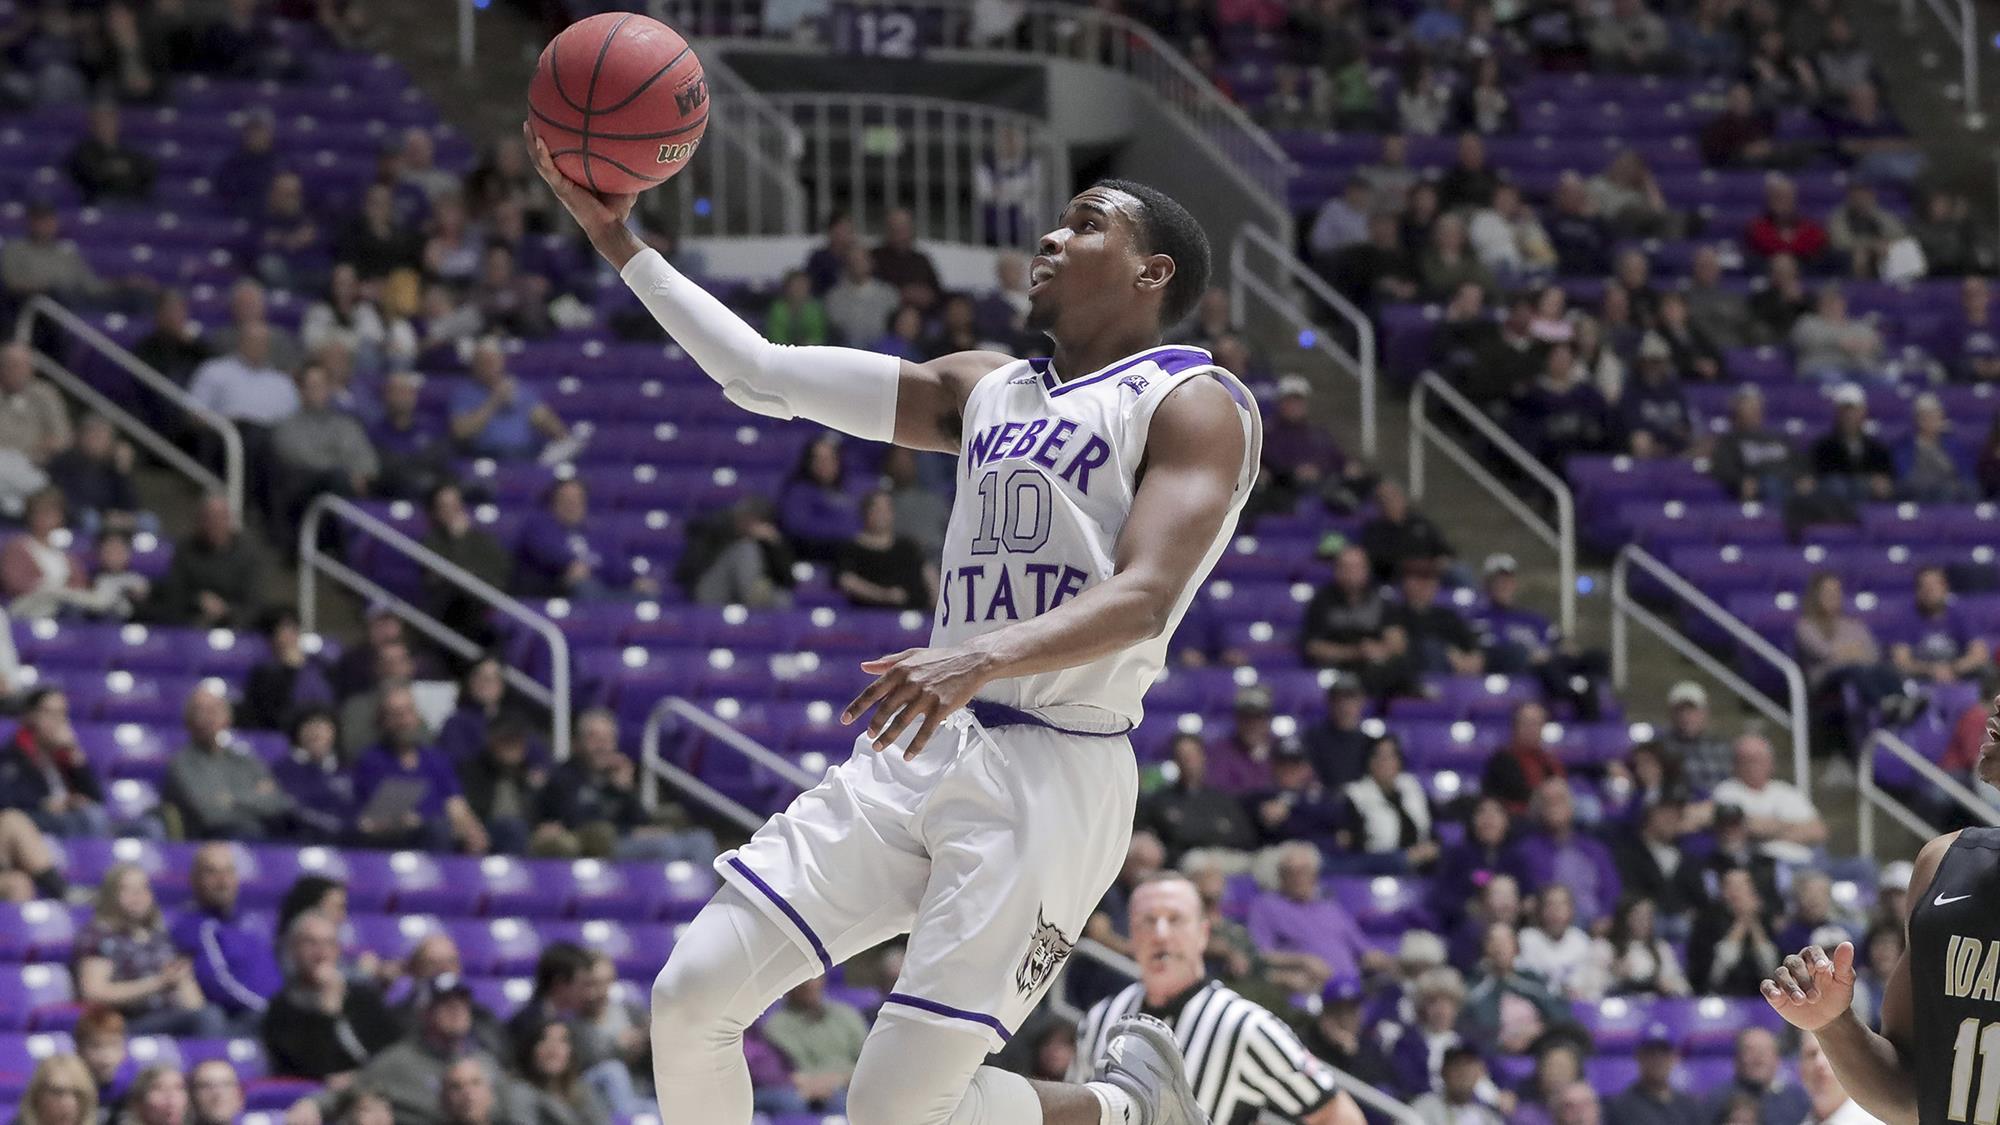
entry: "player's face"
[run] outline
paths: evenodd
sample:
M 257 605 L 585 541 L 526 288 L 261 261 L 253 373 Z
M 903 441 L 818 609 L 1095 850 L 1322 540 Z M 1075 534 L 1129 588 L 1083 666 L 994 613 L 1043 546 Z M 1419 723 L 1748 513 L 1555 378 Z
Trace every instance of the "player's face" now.
M 1994 714 L 1989 716 L 1980 750 L 1978 769 L 1979 777 L 1990 784 L 2000 784 L 2000 695 L 1993 700 Z
M 1029 273 L 1027 325 L 1030 329 L 1054 334 L 1060 331 L 1063 316 L 1076 317 L 1076 323 L 1104 320 L 1099 311 L 1120 307 L 1131 294 L 1147 259 L 1138 251 L 1139 201 L 1129 194 L 1095 186 L 1076 196 L 1063 211 L 1058 227 L 1042 236 Z
M 1140 964 L 1143 980 L 1165 992 L 1178 991 L 1203 976 L 1203 954 L 1209 940 L 1209 925 L 1198 893 L 1191 883 L 1177 880 L 1146 884 L 1131 897 L 1129 919 L 1135 957 Z

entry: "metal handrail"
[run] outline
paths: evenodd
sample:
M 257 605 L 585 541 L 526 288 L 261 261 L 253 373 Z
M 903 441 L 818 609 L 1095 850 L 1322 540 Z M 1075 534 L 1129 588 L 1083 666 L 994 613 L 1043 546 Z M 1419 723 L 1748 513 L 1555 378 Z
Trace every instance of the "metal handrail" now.
M 808 226 L 807 194 L 798 174 L 798 162 L 806 148 L 803 132 L 764 95 L 738 74 L 718 52 L 703 59 L 704 74 L 710 93 L 711 129 L 703 136 L 706 146 L 725 146 L 729 153 L 713 153 L 695 165 L 694 174 L 676 177 L 672 184 L 678 197 L 674 206 L 683 215 L 695 209 L 696 196 L 705 197 L 709 209 L 708 231 L 740 235 L 804 234 Z M 741 191 L 731 191 L 731 155 L 740 157 L 751 184 Z M 767 216 L 766 193 L 776 193 L 775 213 Z M 741 222 L 732 212 L 741 203 Z
M 1372 460 L 1377 455 L 1378 437 L 1377 405 L 1378 377 L 1375 328 L 1368 317 L 1314 271 L 1298 260 L 1289 248 L 1262 228 L 1245 224 L 1233 239 L 1230 256 L 1230 301 L 1232 322 L 1244 324 L 1248 293 L 1258 296 L 1298 334 L 1310 333 L 1314 347 L 1355 378 L 1359 387 L 1359 420 L 1362 456 Z M 1261 272 L 1248 269 L 1248 254 L 1252 248 L 1263 250 L 1274 261 L 1287 279 L 1333 309 L 1349 326 L 1356 338 L 1356 352 L 1352 354 L 1329 338 L 1298 303 L 1267 281 Z
M 1426 489 L 1426 438 L 1522 521 L 1527 528 L 1555 550 L 1558 558 L 1559 622 L 1566 637 L 1576 635 L 1577 542 L 1574 499 L 1568 484 L 1490 419 L 1484 412 L 1434 372 L 1426 372 L 1418 381 L 1410 401 L 1409 462 L 1409 490 L 1413 499 L 1422 500 Z M 1553 526 L 1451 435 L 1434 424 L 1427 413 L 1430 400 L 1438 400 L 1553 497 L 1556 519 Z
M 658 781 L 663 778 L 724 816 L 754 832 L 766 819 L 661 756 L 660 744 L 669 715 L 695 727 L 801 790 L 812 788 L 820 780 L 683 697 L 669 696 L 657 703 L 648 714 L 641 733 L 641 800 L 649 810 L 658 804 Z
M 1036 216 L 1059 214 L 1070 187 L 1068 154 L 1041 119 L 1015 111 L 949 99 L 899 94 L 786 92 L 766 95 L 766 103 L 780 114 L 809 123 L 801 132 L 818 139 L 801 160 L 811 165 L 816 214 L 830 214 L 840 196 L 886 208 L 907 198 L 919 230 L 951 242 L 983 242 L 979 213 L 971 203 L 973 165 L 978 153 L 994 151 L 993 139 L 1005 128 L 1017 129 L 1024 137 L 1027 151 L 1040 161 L 1042 173 Z M 858 122 L 897 124 L 911 139 L 903 154 L 859 161 Z M 827 140 L 837 137 L 850 146 L 848 166 L 841 168 Z M 874 210 L 857 208 L 853 217 L 858 231 L 866 236 Z M 934 138 L 941 159 L 931 160 Z
M 922 45 L 930 54 L 1023 54 L 1097 64 L 1129 75 L 1144 84 L 1194 126 L 1200 143 L 1213 150 L 1221 167 L 1244 177 L 1275 206 L 1281 226 L 1289 220 L 1284 191 L 1297 166 L 1273 137 L 1210 83 L 1179 51 L 1144 24 L 1127 16 L 1078 5 L 1033 0 L 1021 6 L 1019 23 L 1007 34 L 985 41 L 973 41 L 974 15 L 970 0 L 899 0 L 895 10 L 919 16 L 940 29 L 942 42 Z M 793 44 L 762 34 L 763 0 L 649 0 L 650 14 L 683 30 L 694 39 L 750 39 L 769 49 L 825 50 L 823 42 Z
M 363 597 L 384 606 L 440 644 L 465 659 L 476 659 L 485 651 L 480 645 L 341 561 L 327 556 L 319 547 L 321 525 L 329 516 L 374 538 L 421 565 L 426 570 L 541 635 L 551 648 L 550 683 L 545 686 L 524 672 L 502 663 L 506 680 L 536 702 L 548 708 L 551 716 L 551 753 L 556 761 L 566 760 L 570 751 L 572 699 L 569 639 L 553 621 L 344 498 L 324 492 L 309 503 L 299 523 L 298 606 L 302 630 L 313 632 L 317 625 L 317 577 L 322 572 Z
M 1961 81 L 1960 91 L 1965 109 L 1964 124 L 1971 129 L 1983 128 L 1984 116 L 1979 103 L 1979 74 L 1978 55 L 1980 48 L 1974 0 L 1924 0 L 1925 5 L 1932 13 L 1948 35 L 1956 41 L 1960 57 Z M 1910 33 L 1915 31 L 1915 0 L 1901 0 L 1903 28 Z
M 1939 831 L 1906 805 L 1876 785 L 1875 751 L 1885 750 L 1912 768 L 1924 782 L 1948 796 L 1973 816 L 1989 826 L 2000 826 L 2000 811 L 1888 730 L 1876 730 L 1864 745 L 1860 757 L 1857 786 L 1860 795 L 1858 833 L 1860 854 L 1871 857 L 1877 856 L 1875 815 L 1878 808 L 1919 837 L 1926 840 L 1939 835 Z
M 1637 544 L 1629 544 L 1618 553 L 1611 572 L 1612 620 L 1611 652 L 1613 685 L 1622 690 L 1629 682 L 1629 619 L 1639 623 L 1774 722 L 1791 730 L 1795 782 L 1801 789 L 1811 791 L 1809 741 L 1808 694 L 1804 673 L 1797 662 Z M 1790 706 L 1781 706 L 1671 624 L 1636 601 L 1630 593 L 1630 570 L 1636 565 L 1763 660 L 1777 668 L 1786 681 Z
M 242 438 L 236 424 L 195 400 L 189 392 L 71 311 L 44 295 L 29 299 L 16 320 L 15 340 L 29 346 L 40 374 L 112 421 L 124 434 L 207 491 L 220 492 L 227 500 L 233 519 L 240 525 L 243 517 L 245 462 Z M 219 435 L 224 452 L 224 473 L 220 477 L 154 428 L 130 414 L 51 357 L 33 346 L 34 321 L 40 316 L 76 336 L 150 390 L 156 392 Z

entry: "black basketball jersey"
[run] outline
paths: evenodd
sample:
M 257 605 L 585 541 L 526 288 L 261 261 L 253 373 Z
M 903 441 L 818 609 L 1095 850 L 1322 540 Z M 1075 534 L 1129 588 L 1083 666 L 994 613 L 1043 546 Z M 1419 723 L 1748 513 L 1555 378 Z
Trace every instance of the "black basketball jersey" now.
M 1944 856 L 1924 896 L 1911 907 L 1909 960 L 1914 1006 L 1914 1048 L 1920 1125 L 2000 1125 L 2000 828 L 1964 829 Z

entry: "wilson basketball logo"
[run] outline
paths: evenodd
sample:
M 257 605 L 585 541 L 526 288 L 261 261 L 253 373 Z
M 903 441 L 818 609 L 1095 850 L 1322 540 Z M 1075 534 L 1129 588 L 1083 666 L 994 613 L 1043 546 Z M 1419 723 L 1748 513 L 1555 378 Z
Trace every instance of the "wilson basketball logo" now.
M 699 143 L 698 138 L 697 141 L 664 144 L 660 146 L 657 164 L 669 164 L 682 162 L 689 158 L 695 150 Z
M 676 108 L 679 114 L 685 117 L 704 104 L 707 99 L 705 78 L 700 78 L 688 87 L 676 92 L 674 96 Z

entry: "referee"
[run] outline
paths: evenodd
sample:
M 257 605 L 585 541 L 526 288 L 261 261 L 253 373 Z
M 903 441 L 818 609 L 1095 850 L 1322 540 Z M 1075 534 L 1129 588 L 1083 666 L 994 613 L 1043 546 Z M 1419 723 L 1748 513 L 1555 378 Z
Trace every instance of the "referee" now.
M 1332 1068 L 1309 1054 L 1282 1019 L 1205 975 L 1204 952 L 1209 945 L 1210 925 L 1196 886 L 1178 872 L 1163 871 L 1145 877 L 1133 891 L 1128 905 L 1133 956 L 1140 964 L 1141 980 L 1091 1008 L 1080 1027 L 1070 1082 L 1089 1080 L 1105 1054 L 1108 1029 L 1125 1017 L 1141 1013 L 1161 1019 L 1174 1028 L 1196 1098 L 1213 1125 L 1252 1125 L 1264 1111 L 1298 1125 L 1364 1125 L 1358 1104 L 1338 1088 Z

